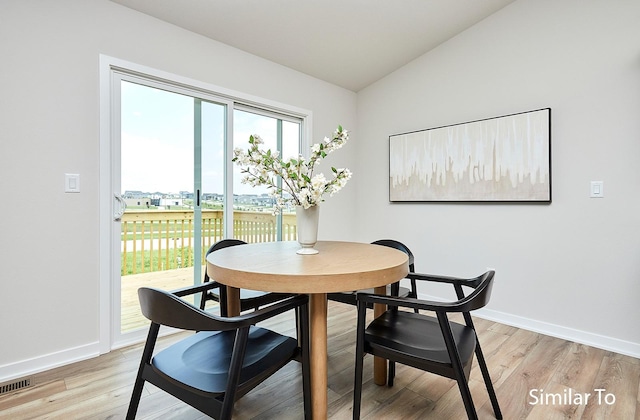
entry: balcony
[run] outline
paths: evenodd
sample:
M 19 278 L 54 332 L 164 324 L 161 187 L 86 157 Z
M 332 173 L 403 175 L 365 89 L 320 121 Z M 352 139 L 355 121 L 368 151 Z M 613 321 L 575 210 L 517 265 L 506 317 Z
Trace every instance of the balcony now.
M 169 290 L 175 289 L 193 284 L 194 249 L 194 221 L 193 212 L 181 210 L 134 210 L 126 212 L 122 217 L 121 233 L 121 331 L 130 331 L 148 325 L 148 321 L 141 315 L 136 290 L 144 285 Z M 233 237 L 249 243 L 277 241 L 276 217 L 268 212 L 234 211 Z M 202 210 L 202 254 L 199 263 L 205 271 L 205 253 L 212 244 L 223 239 L 223 210 Z M 296 213 L 285 213 L 282 217 L 282 240 L 296 240 Z
M 121 275 L 125 275 L 168 270 L 193 266 L 194 228 L 194 219 L 193 212 L 180 210 L 157 210 L 151 211 L 135 210 L 126 212 L 122 217 L 121 238 Z M 276 216 L 266 212 L 234 211 L 233 233 L 232 237 L 250 243 L 276 241 Z M 202 210 L 202 245 L 203 253 L 200 263 L 204 264 L 204 253 L 215 242 L 223 239 L 223 212 L 219 210 Z M 296 240 L 296 213 L 285 213 L 282 217 L 282 240 Z

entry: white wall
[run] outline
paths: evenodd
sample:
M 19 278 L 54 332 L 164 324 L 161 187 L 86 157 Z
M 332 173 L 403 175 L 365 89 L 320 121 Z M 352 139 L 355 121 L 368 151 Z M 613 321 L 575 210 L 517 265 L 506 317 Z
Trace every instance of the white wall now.
M 389 236 L 402 240 L 415 252 L 417 271 L 471 276 L 493 266 L 497 273 L 492 301 L 484 316 L 640 357 L 640 304 L 640 65 L 640 2 L 596 0 L 519 0 L 358 94 L 358 155 L 366 158 L 358 161 L 358 239 L 367 241 Z M 552 107 L 552 204 L 389 204 L 388 199 L 388 135 L 537 109 Z M 589 199 L 589 185 L 592 180 L 604 180 L 605 198 Z M 441 295 L 443 290 L 421 288 L 422 295 Z
M 0 217 L 0 230 L 4 244 L 0 253 L 0 335 L 0 380 L 94 354 L 97 348 L 99 313 L 99 55 L 103 54 L 200 81 L 312 111 L 314 139 L 319 141 L 340 123 L 346 128 L 356 128 L 356 94 L 167 24 L 105 0 L 75 0 L 39 1 L 3 0 L 0 4 L 0 187 L 5 200 Z M 355 228 L 349 222 L 355 218 L 355 181 L 324 205 L 319 237 L 347 239 L 354 236 Z M 343 167 L 355 159 L 356 131 L 351 142 L 332 158 L 330 164 Z M 82 191 L 78 194 L 64 194 L 64 173 L 80 173 Z

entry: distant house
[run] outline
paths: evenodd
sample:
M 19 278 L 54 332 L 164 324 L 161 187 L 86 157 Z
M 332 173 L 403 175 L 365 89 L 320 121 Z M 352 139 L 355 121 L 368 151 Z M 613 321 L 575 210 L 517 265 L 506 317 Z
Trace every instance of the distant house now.
M 145 193 L 141 191 L 134 191 L 126 190 L 122 196 L 125 199 L 133 199 L 144 198 L 148 196 L 148 193 Z
M 151 203 L 151 199 L 147 197 L 143 198 L 124 198 L 125 203 L 127 207 L 150 207 Z
M 274 201 L 273 197 L 267 194 L 256 195 L 254 194 L 247 194 L 243 195 L 234 195 L 234 202 L 238 204 L 260 206 L 265 206 L 272 205 Z
M 159 200 L 159 206 L 162 207 L 169 208 L 173 206 L 182 206 L 183 204 L 183 199 L 180 197 L 170 196 L 166 196 L 160 199 Z
M 203 193 L 202 196 L 202 200 L 209 201 L 223 201 L 224 199 L 224 195 L 216 193 Z

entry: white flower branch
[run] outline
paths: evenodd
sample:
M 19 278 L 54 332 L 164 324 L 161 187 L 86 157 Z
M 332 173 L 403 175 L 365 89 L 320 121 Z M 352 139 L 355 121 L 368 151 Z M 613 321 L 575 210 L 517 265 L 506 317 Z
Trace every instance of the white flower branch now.
M 348 131 L 339 126 L 331 139 L 325 137 L 324 142 L 315 144 L 311 147 L 311 155 L 307 161 L 301 154 L 297 159 L 282 160 L 278 151 L 264 150 L 260 149 L 260 145 L 265 143 L 257 134 L 249 137 L 250 148 L 246 151 L 238 148 L 234 150 L 233 162 L 241 167 L 241 171 L 244 175 L 242 182 L 254 186 L 267 186 L 275 200 L 274 213 L 278 213 L 289 203 L 306 208 L 317 205 L 323 200 L 323 195 L 328 192 L 331 197 L 345 186 L 352 174 L 348 168 L 337 169 L 332 167 L 333 178 L 327 180 L 323 173 L 314 175 L 315 165 L 320 163 L 327 155 L 342 147 L 348 139 Z M 278 185 L 277 180 L 279 176 L 282 181 L 282 186 Z M 282 193 L 288 193 L 291 197 L 285 197 Z

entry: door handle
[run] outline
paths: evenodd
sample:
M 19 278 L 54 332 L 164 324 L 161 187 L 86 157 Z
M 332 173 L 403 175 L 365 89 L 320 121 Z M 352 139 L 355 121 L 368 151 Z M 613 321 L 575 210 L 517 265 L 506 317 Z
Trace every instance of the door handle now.
M 122 216 L 124 213 L 126 209 L 126 203 L 118 193 L 114 193 L 114 211 L 113 218 L 114 216 L 114 221 L 121 221 Z

